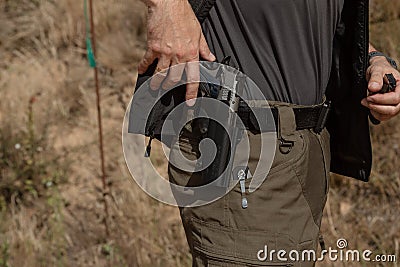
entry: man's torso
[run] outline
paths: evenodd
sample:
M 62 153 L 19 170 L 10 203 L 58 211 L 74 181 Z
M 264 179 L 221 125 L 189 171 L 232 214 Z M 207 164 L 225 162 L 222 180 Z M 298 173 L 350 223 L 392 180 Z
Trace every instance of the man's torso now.
M 344 0 L 218 0 L 202 25 L 209 46 L 219 60 L 225 56 L 231 56 L 238 67 L 251 78 L 253 79 L 263 92 L 268 100 L 272 100 L 307 105 L 320 103 L 329 79 L 332 57 L 333 39 L 343 5 Z

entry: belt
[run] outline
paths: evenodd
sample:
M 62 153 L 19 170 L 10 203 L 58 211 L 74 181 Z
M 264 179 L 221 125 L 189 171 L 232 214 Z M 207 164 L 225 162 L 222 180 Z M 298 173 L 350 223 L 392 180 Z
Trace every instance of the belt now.
M 238 116 L 243 122 L 246 129 L 254 133 L 269 132 L 276 131 L 276 128 L 279 123 L 279 113 L 278 108 L 274 107 L 266 108 L 249 108 L 248 106 L 241 103 L 238 110 Z M 316 133 L 320 133 L 326 124 L 330 108 L 330 102 L 326 102 L 318 106 L 302 107 L 293 107 L 296 124 L 296 130 L 313 129 Z M 270 112 L 264 110 L 269 108 Z

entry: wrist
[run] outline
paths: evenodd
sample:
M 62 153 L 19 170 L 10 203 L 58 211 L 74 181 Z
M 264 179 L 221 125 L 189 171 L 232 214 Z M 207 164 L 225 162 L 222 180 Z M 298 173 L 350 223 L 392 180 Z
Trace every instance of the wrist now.
M 384 64 L 388 64 L 392 66 L 393 68 L 397 69 L 397 65 L 395 61 L 391 58 L 380 52 L 375 50 L 371 51 L 370 51 L 368 56 L 369 58 L 369 65 L 374 64 L 378 62 L 382 62 Z
M 382 62 L 386 63 L 390 64 L 389 63 L 386 58 L 385 56 L 373 56 L 375 57 L 372 57 L 369 59 L 369 63 L 370 65 L 374 64 L 378 62 Z

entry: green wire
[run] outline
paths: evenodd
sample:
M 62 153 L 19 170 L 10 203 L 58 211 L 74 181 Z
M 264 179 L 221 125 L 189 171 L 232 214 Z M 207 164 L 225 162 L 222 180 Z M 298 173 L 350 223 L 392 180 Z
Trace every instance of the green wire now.
M 90 28 L 89 18 L 87 8 L 87 0 L 84 0 L 84 11 L 86 27 L 86 41 L 87 57 L 89 64 L 89 65 L 91 68 L 95 68 L 96 66 L 96 62 L 93 51 L 91 39 Z

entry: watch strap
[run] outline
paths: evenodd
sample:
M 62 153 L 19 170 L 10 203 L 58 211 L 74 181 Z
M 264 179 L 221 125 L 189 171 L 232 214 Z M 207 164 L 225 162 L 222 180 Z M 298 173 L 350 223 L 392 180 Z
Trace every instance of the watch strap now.
M 379 56 L 381 56 L 385 57 L 390 64 L 396 69 L 398 68 L 396 61 L 391 58 L 387 56 L 383 53 L 378 51 L 373 51 L 368 54 L 368 59 L 371 60 L 371 58 Z

